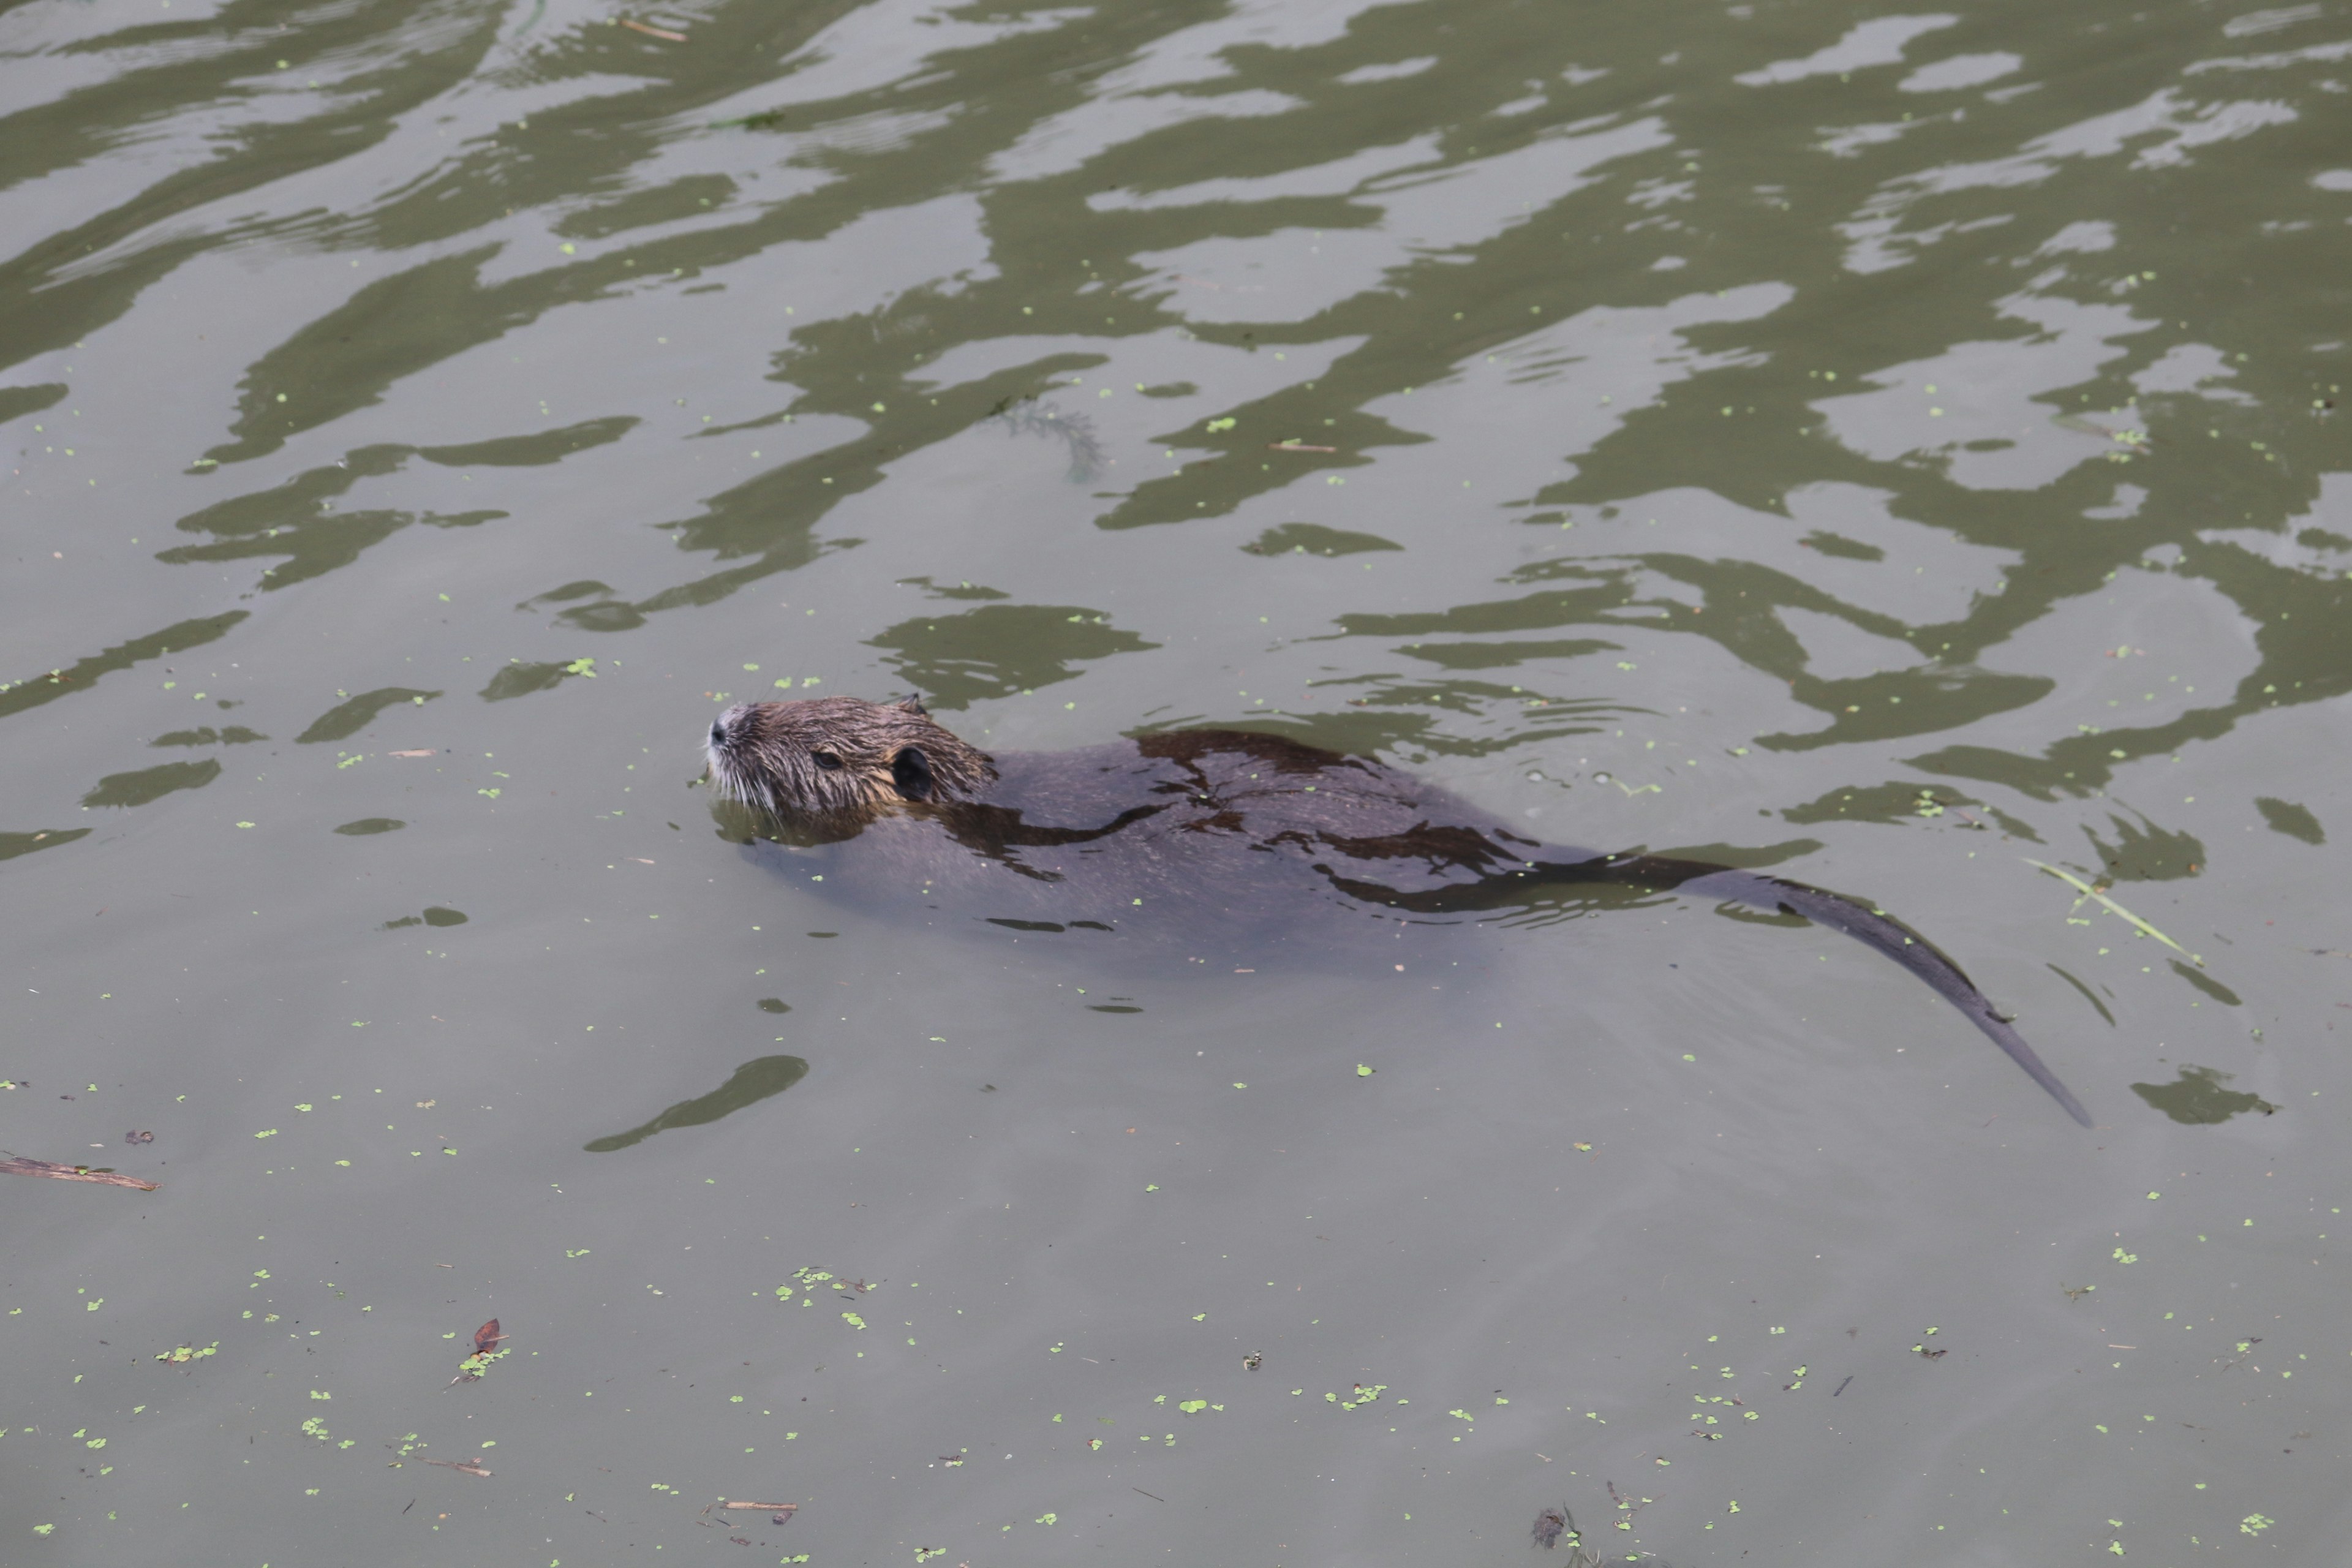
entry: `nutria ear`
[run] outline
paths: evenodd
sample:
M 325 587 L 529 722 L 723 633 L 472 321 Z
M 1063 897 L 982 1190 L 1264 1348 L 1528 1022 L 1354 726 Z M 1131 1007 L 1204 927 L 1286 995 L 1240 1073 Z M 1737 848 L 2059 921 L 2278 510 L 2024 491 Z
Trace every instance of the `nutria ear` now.
M 908 746 L 898 750 L 892 761 L 892 772 L 895 787 L 903 798 L 912 801 L 929 801 L 933 797 L 935 787 L 932 773 L 924 753 L 918 747 Z
M 928 710 L 923 705 L 918 694 L 911 693 L 895 705 L 901 710 L 918 716 L 928 716 Z

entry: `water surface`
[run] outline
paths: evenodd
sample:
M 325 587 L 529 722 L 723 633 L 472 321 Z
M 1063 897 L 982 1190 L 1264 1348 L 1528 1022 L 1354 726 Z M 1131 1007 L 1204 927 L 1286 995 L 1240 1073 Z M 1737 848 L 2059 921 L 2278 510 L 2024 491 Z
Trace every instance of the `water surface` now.
M 2344 441 L 2352 16 L 2342 5 L 1881 7 L 1530 3 L 667 5 L 34 0 L 0 14 L 0 417 L 8 459 L 0 802 L 7 1152 L 120 1168 L 160 1190 L 13 1179 L 0 1557 L 12 1563 L 643 1563 L 700 1551 L 787 1562 L 1405 1563 L 1520 1561 L 1538 1510 L 1563 1502 L 1595 1544 L 1671 1561 L 1994 1563 L 2341 1552 L 2352 1344 L 2341 1331 L 2350 970 L 2339 898 L 2352 473 Z M 824 900 L 745 860 L 695 783 L 701 730 L 730 700 L 912 691 L 982 746 L 1049 751 L 1193 723 L 1260 728 L 1412 768 L 1547 841 L 1700 854 L 1878 899 L 1955 955 L 2095 1113 L 2088 1133 L 1917 984 L 1849 942 L 1673 899 L 1464 933 L 1428 965 L 1144 975 L 1046 933 L 941 934 Z M 480 1381 L 450 1384 L 490 1317 L 510 1336 Z

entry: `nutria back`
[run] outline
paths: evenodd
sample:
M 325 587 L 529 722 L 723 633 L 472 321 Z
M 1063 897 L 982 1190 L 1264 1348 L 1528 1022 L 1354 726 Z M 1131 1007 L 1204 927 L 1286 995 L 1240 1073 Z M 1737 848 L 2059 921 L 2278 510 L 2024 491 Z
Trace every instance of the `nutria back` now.
M 1054 927 L 1193 942 L 1206 928 L 1230 939 L 1347 912 L 1392 921 L 1386 897 L 1470 883 L 1529 860 L 1535 842 L 1469 825 L 1477 816 L 1466 804 L 1394 769 L 1271 735 L 1227 730 L 1181 731 L 1063 752 L 986 755 L 937 724 L 916 705 L 829 700 L 732 708 L 714 724 L 709 746 L 714 790 L 759 808 L 768 837 L 796 851 L 781 863 L 835 896 L 877 907 L 909 905 L 965 921 L 1034 931 Z

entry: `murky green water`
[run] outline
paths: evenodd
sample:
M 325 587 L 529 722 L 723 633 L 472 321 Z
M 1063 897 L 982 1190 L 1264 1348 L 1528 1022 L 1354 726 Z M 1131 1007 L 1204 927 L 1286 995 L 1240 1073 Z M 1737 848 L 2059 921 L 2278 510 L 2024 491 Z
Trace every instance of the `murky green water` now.
M 1392 4 L 462 5 L 34 0 L 0 14 L 0 406 L 7 458 L 0 817 L 6 1152 L 120 1168 L 160 1190 L 10 1179 L 0 1558 L 12 1564 L 790 1562 L 1398 1563 L 1522 1561 L 1538 1510 L 1564 1502 L 1594 1544 L 1676 1563 L 2339 1560 L 2352 1363 L 2344 1321 L 2352 938 L 2340 899 L 2352 472 L 2336 406 L 2351 373 L 2352 14 L 2342 5 L 2005 5 L 1927 14 L 1790 5 Z M 1848 942 L 1676 901 L 1480 931 L 1442 972 L 1136 977 L 1073 948 L 882 924 L 744 859 L 692 783 L 719 703 L 808 689 L 877 697 L 914 689 L 982 745 L 1049 750 L 1196 721 L 1264 727 L 1407 765 L 1559 842 L 1692 849 L 1877 898 L 1952 952 L 2092 1108 L 2088 1133 L 1916 983 Z M 490 1317 L 510 1336 L 479 1382 L 450 1383 Z

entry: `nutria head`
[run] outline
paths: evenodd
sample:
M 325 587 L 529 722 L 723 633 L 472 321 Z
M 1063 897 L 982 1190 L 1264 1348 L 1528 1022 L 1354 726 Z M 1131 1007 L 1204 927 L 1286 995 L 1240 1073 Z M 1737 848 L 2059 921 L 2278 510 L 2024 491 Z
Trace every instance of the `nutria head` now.
M 761 808 L 781 819 L 856 823 L 909 803 L 941 803 L 968 798 L 996 776 L 989 758 L 933 721 L 916 698 L 886 705 L 845 697 L 739 704 L 719 714 L 706 740 L 709 780 L 719 795 Z

